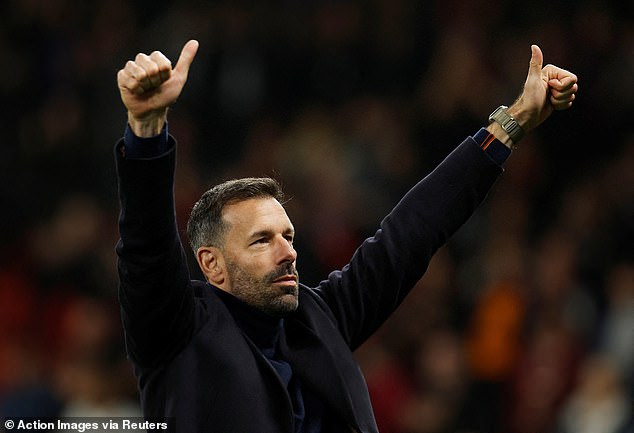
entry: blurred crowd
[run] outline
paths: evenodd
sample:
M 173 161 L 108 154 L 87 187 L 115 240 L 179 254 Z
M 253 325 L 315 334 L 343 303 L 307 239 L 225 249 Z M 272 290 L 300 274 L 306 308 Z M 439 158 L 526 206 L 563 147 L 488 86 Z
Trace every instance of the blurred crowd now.
M 541 46 L 546 60 L 578 74 L 580 90 L 573 109 L 555 114 L 521 143 L 505 166 L 506 171 L 482 207 L 435 257 L 422 280 L 394 316 L 356 354 L 366 376 L 381 433 L 632 433 L 634 427 L 634 4 L 612 1 L 513 2 L 509 0 L 331 0 L 230 1 L 6 0 L 0 4 L 0 89 L 4 137 L 0 175 L 0 416 L 132 416 L 140 414 L 132 368 L 125 356 L 117 300 L 116 256 L 118 205 L 112 150 L 124 129 L 126 116 L 116 88 L 116 73 L 134 54 L 159 49 L 175 62 L 183 43 L 194 37 L 202 43 L 183 94 L 170 112 L 169 129 L 178 139 L 177 209 L 182 230 L 193 203 L 208 186 L 231 177 L 269 175 L 281 180 L 290 198 L 286 208 L 298 231 L 299 272 L 303 282 L 313 286 L 331 270 L 341 267 L 408 188 L 432 169 L 456 144 L 479 129 L 496 106 L 514 102 L 526 77 L 531 42 Z

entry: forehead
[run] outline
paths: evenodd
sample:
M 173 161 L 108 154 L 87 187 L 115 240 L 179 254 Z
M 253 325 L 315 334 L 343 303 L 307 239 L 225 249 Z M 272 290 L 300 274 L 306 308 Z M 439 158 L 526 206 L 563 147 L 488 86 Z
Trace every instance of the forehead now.
M 241 201 L 227 205 L 223 208 L 222 217 L 230 226 L 230 232 L 241 233 L 248 235 L 253 232 L 265 230 L 280 231 L 284 231 L 292 228 L 292 224 L 284 208 L 275 198 L 269 197 L 263 198 L 254 198 Z

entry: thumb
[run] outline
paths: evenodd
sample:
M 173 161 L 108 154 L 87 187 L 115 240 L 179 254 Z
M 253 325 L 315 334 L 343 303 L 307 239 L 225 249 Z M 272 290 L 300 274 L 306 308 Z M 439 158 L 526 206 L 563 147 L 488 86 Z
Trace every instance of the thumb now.
M 194 40 L 189 40 L 184 46 L 181 52 L 178 60 L 174 70 L 175 73 L 180 74 L 186 77 L 197 52 L 199 45 L 198 41 Z
M 542 71 L 543 63 L 543 55 L 541 49 L 536 45 L 531 45 L 531 57 L 529 65 L 529 75 L 535 75 L 540 76 Z

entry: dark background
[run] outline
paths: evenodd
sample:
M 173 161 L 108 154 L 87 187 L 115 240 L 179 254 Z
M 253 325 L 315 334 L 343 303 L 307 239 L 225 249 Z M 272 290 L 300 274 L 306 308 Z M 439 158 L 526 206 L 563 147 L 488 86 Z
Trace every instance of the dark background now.
M 0 416 L 129 416 L 139 414 L 134 380 L 123 347 L 116 295 L 117 200 L 112 148 L 124 130 L 126 115 L 116 88 L 116 72 L 138 52 L 160 50 L 175 62 L 185 41 L 197 38 L 201 45 L 182 96 L 170 112 L 170 130 L 179 140 L 176 198 L 182 228 L 194 201 L 212 184 L 231 177 L 270 175 L 282 181 L 290 198 L 287 209 L 298 231 L 299 270 L 303 281 L 311 286 L 344 263 L 407 189 L 437 164 L 459 142 L 485 124 L 488 114 L 500 104 L 510 105 L 519 94 L 527 72 L 531 43 L 541 46 L 546 61 L 577 73 L 580 88 L 573 109 L 555 114 L 521 143 L 486 203 L 435 258 L 422 281 L 399 311 L 357 354 L 367 378 L 382 433 L 499 432 L 631 432 L 634 350 L 634 125 L 634 7 L 631 2 L 562 1 L 558 2 L 369 0 L 365 1 L 77 1 L 5 0 L 0 6 L 0 83 L 3 138 L 0 177 Z

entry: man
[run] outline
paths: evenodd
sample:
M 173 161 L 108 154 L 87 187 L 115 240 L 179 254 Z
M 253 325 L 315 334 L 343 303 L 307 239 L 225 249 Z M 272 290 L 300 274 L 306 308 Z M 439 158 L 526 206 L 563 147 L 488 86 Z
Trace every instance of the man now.
M 188 237 L 206 281 L 191 281 L 176 226 L 173 193 L 175 139 L 167 134 L 166 111 L 181 93 L 199 44 L 191 40 L 184 46 L 175 68 L 162 53 L 139 54 L 117 74 L 122 101 L 129 112 L 125 137 L 115 146 L 121 205 L 119 254 L 120 300 L 128 354 L 135 366 L 144 414 L 150 419 L 168 419 L 172 432 L 264 433 L 321 432 L 377 432 L 365 382 L 352 354 L 391 314 L 422 275 L 432 255 L 471 215 L 502 171 L 501 165 L 524 134 L 537 126 L 555 110 L 570 108 L 577 91 L 576 75 L 551 65 L 542 67 L 542 51 L 534 45 L 523 93 L 511 107 L 495 109 L 488 126 L 465 140 L 433 172 L 411 189 L 381 224 L 375 235 L 363 243 L 343 270 L 333 272 L 314 289 L 299 284 L 293 242 L 295 229 L 284 210 L 280 188 L 272 179 L 242 179 L 229 181 L 208 190 L 194 207 L 188 226 Z

